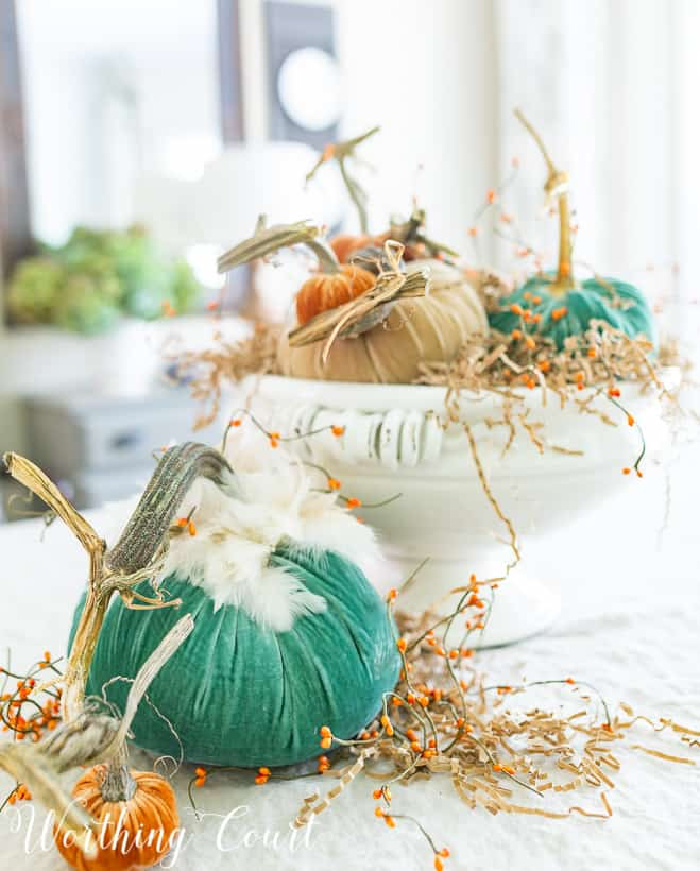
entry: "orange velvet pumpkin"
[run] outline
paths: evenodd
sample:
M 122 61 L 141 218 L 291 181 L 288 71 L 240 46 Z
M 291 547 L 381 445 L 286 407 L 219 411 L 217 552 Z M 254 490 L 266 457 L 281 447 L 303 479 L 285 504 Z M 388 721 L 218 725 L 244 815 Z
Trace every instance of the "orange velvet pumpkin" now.
M 179 819 L 173 790 L 166 780 L 153 772 L 129 772 L 135 783 L 135 792 L 129 800 L 112 802 L 104 800 L 102 789 L 107 766 L 101 765 L 89 769 L 77 782 L 72 791 L 73 796 L 97 822 L 96 835 L 92 840 L 93 846 L 97 841 L 97 854 L 89 859 L 70 838 L 65 838 L 61 832 L 54 831 L 56 847 L 69 864 L 80 871 L 127 871 L 127 869 L 153 867 L 168 853 L 171 847 L 170 838 L 179 826 Z M 118 824 L 123 811 L 123 821 Z
M 390 233 L 385 233 L 378 235 L 339 235 L 330 240 L 328 244 L 340 262 L 340 263 L 347 263 L 353 255 L 364 248 L 371 246 L 383 246 L 385 242 L 392 238 Z
M 352 255 L 352 254 L 364 247 L 373 243 L 373 237 L 369 235 L 357 235 L 343 234 L 335 237 L 328 242 L 329 246 L 333 251 L 340 262 L 345 264 Z
M 296 313 L 298 325 L 303 325 L 320 313 L 349 302 L 374 287 L 377 279 L 372 273 L 355 265 L 347 264 L 341 266 L 340 273 L 320 273 L 308 278 L 296 296 Z

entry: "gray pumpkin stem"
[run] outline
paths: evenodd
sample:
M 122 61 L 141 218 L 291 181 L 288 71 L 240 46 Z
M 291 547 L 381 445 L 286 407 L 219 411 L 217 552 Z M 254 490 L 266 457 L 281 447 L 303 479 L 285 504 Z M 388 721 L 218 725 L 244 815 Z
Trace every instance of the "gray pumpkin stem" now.
M 223 486 L 227 473 L 233 474 L 233 470 L 222 454 L 204 444 L 188 442 L 168 449 L 161 459 L 133 514 L 124 529 L 118 542 L 105 556 L 105 565 L 116 574 L 133 574 L 149 566 L 155 559 L 165 540 L 172 522 L 190 487 L 197 478 L 205 478 Z

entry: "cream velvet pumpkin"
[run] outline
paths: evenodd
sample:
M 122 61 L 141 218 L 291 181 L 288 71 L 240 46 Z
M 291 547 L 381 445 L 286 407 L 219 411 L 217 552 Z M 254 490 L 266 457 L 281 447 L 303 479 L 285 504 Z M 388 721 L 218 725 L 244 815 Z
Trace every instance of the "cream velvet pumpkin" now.
M 459 270 L 439 260 L 413 260 L 407 264 L 409 273 L 426 267 L 431 271 L 426 296 L 398 300 L 385 322 L 374 327 L 356 338 L 339 339 L 332 345 L 325 366 L 322 358 L 324 341 L 300 347 L 290 347 L 286 330 L 281 336 L 278 347 L 278 361 L 281 371 L 288 376 L 326 380 L 390 383 L 412 383 L 418 375 L 420 362 L 451 362 L 467 338 L 487 335 L 488 327 L 486 313 L 477 293 L 470 285 Z

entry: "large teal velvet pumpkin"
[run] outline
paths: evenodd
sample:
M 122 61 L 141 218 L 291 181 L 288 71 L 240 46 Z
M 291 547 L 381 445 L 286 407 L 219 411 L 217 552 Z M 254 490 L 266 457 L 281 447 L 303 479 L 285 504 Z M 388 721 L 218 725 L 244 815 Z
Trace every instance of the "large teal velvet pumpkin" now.
M 294 764 L 321 754 L 319 731 L 324 724 L 342 739 L 355 736 L 380 712 L 383 694 L 393 689 L 398 676 L 399 664 L 394 628 L 384 603 L 355 564 L 332 552 L 316 555 L 278 547 L 270 562 L 293 573 L 313 593 L 325 597 L 328 606 L 325 612 L 297 617 L 291 630 L 280 634 L 262 628 L 242 610 L 227 604 L 215 611 L 214 601 L 201 588 L 170 577 L 162 583 L 170 597 L 183 599 L 181 608 L 146 611 L 127 610 L 117 596 L 109 608 L 91 666 L 87 689 L 88 695 L 101 696 L 103 686 L 116 676 L 132 677 L 183 612 L 194 616 L 194 631 L 154 680 L 148 695 L 153 705 L 142 702 L 132 728 L 137 746 L 157 754 L 180 756 L 180 745 L 163 717 L 167 717 L 182 742 L 187 761 L 218 766 L 280 766 Z M 108 685 L 105 696 L 122 710 L 130 684 L 120 681 Z M 82 608 L 82 601 L 74 617 L 71 644 Z M 143 584 L 139 591 L 148 594 L 151 586 Z
M 640 290 L 634 286 L 613 278 L 589 278 L 578 282 L 577 286 L 562 293 L 553 293 L 548 290 L 555 275 L 539 275 L 529 279 L 524 285 L 499 300 L 501 310 L 490 313 L 489 318 L 492 327 L 506 334 L 522 326 L 521 316 L 510 308 L 514 304 L 541 314 L 541 320 L 533 329 L 552 339 L 559 349 L 563 349 L 565 338 L 584 335 L 592 320 L 604 321 L 632 338 L 643 336 L 655 344 L 656 338 L 653 316 L 645 297 Z M 534 304 L 531 297 L 541 297 L 541 303 Z

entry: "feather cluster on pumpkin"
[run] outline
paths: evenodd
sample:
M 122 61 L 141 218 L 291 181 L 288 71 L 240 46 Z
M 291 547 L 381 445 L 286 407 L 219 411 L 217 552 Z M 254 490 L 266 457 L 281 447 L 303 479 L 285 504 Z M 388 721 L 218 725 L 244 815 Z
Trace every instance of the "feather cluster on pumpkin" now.
M 333 551 L 354 561 L 368 574 L 376 574 L 381 560 L 372 527 L 358 523 L 353 515 L 339 504 L 334 494 L 318 491 L 310 473 L 302 463 L 283 449 L 271 449 L 267 439 L 249 426 L 230 434 L 226 454 L 236 472 L 220 487 L 204 478 L 196 479 L 182 503 L 181 514 L 192 519 L 195 536 L 186 531 L 172 538 L 165 562 L 156 583 L 170 575 L 200 587 L 214 600 L 217 610 L 227 603 L 240 607 L 263 627 L 279 632 L 289 631 L 297 615 L 324 612 L 326 605 L 324 598 L 310 593 L 292 573 L 270 564 L 270 557 L 278 546 L 283 544 L 308 553 Z M 125 520 L 133 511 L 137 498 L 109 505 L 107 541 L 116 538 Z

